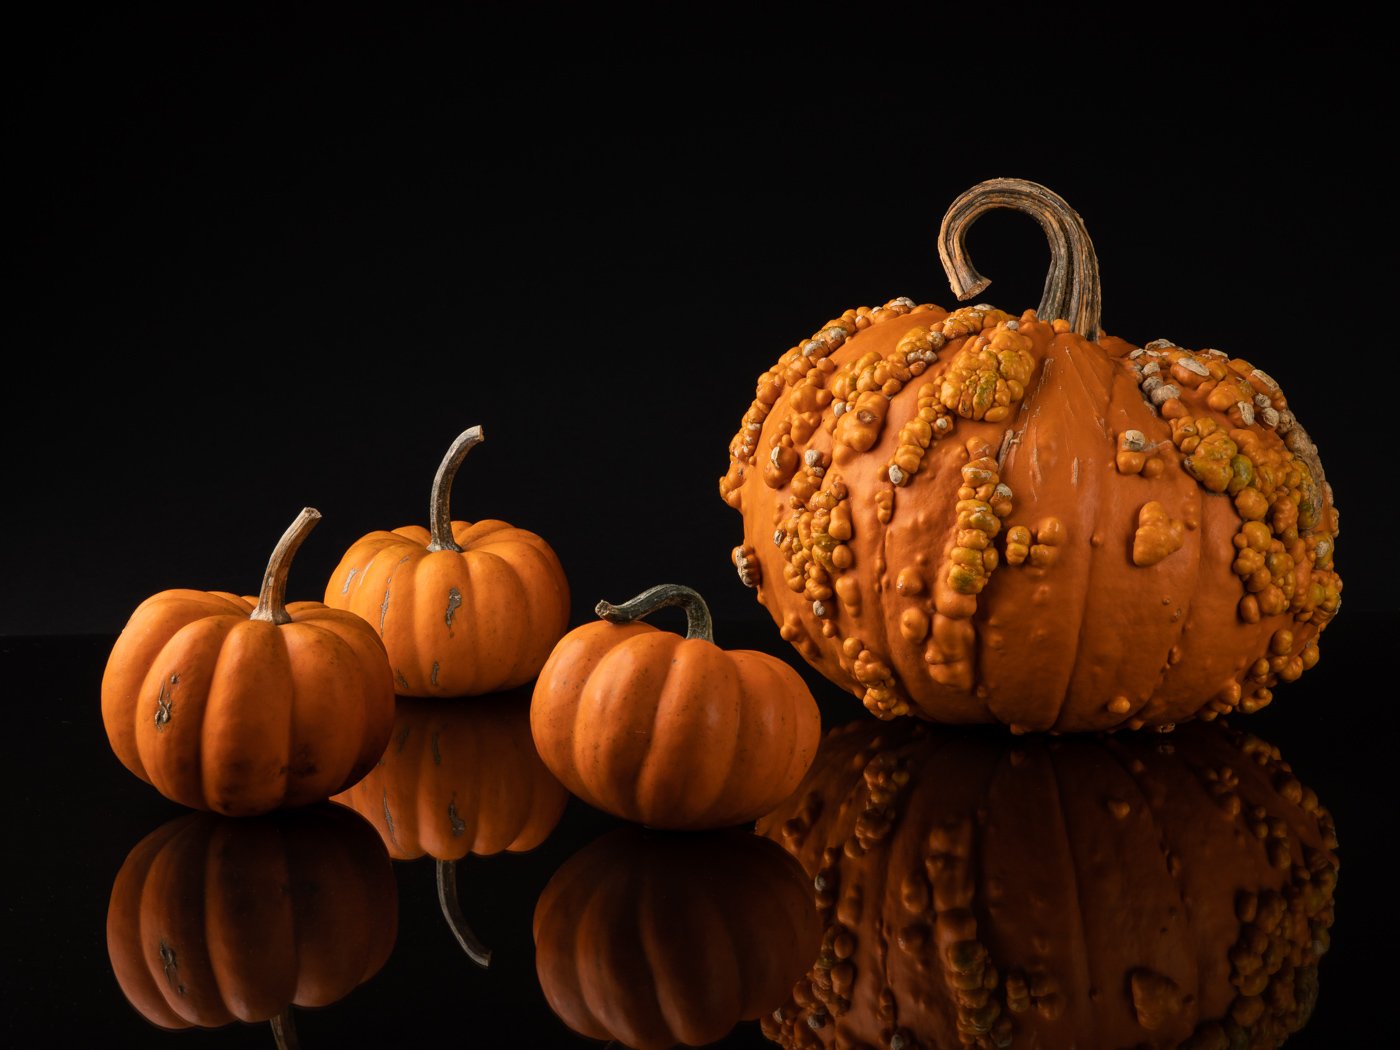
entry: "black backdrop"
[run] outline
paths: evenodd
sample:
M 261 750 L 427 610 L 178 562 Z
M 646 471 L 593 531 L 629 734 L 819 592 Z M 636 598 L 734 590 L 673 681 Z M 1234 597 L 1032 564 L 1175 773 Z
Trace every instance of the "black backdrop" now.
M 981 178 L 1014 174 L 1049 184 L 1084 215 L 1103 263 L 1106 330 L 1140 342 L 1161 336 L 1247 356 L 1279 378 L 1320 447 L 1347 523 L 1338 558 L 1351 603 L 1382 605 L 1396 576 L 1394 551 L 1365 538 L 1385 418 L 1383 204 L 1381 65 L 1364 25 L 1334 6 L 1325 22 L 1250 11 L 1132 27 L 1060 12 L 933 11 L 917 18 L 812 5 L 763 22 L 739 8 L 658 5 L 651 13 L 481 3 L 431 11 L 400 5 L 172 10 L 142 6 L 95 16 L 57 10 L 18 33 L 18 132 L 19 310 L 10 318 L 5 549 L 11 552 L 0 634 L 114 633 L 140 599 L 166 586 L 253 591 L 273 542 L 304 504 L 326 515 L 293 570 L 290 597 L 315 598 L 342 550 L 363 532 L 425 520 L 430 476 L 451 438 L 475 422 L 488 432 L 456 487 L 457 517 L 503 517 L 554 543 L 575 587 L 576 614 L 664 579 L 700 586 L 722 617 L 763 617 L 728 565 L 740 520 L 717 496 L 729 444 L 761 370 L 830 315 L 902 294 L 951 305 L 933 241 L 944 208 Z M 979 223 L 971 247 L 994 284 L 984 298 L 1017 311 L 1038 302 L 1047 250 L 1034 222 L 997 213 Z

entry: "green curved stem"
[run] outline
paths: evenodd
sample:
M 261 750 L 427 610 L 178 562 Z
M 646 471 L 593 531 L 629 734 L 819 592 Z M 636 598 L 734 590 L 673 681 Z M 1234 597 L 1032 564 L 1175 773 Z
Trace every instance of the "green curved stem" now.
M 687 619 L 687 639 L 702 639 L 713 643 L 713 628 L 711 615 L 701 595 L 691 588 L 674 584 L 662 584 L 651 588 L 619 606 L 605 601 L 599 601 L 594 610 L 599 617 L 613 623 L 624 624 L 636 621 L 663 607 L 679 606 L 684 609 Z

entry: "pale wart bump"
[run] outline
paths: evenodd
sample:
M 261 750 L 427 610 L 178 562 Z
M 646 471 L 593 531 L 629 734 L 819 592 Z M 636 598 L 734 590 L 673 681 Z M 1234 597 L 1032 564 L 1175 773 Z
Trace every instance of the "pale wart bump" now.
M 1271 402 L 1268 396 L 1262 393 L 1255 394 L 1254 401 L 1255 405 L 1260 409 L 1271 407 Z
M 1142 431 L 1134 429 L 1128 429 L 1121 436 L 1121 446 L 1125 451 L 1139 452 L 1144 450 L 1146 446 L 1146 438 Z
M 1154 405 L 1160 406 L 1168 400 L 1179 397 L 1180 393 L 1179 389 L 1173 384 L 1163 384 L 1152 391 L 1151 398 Z
M 1248 402 L 1243 400 L 1238 402 L 1236 407 L 1239 409 L 1244 425 L 1249 426 L 1254 423 L 1254 407 Z
M 1163 385 L 1163 380 L 1158 375 L 1148 375 L 1141 385 L 1141 390 L 1145 395 L 1149 395 L 1154 391 Z
M 1148 351 L 1155 351 L 1170 348 L 1175 348 L 1178 346 L 1172 340 L 1165 338 L 1159 338 L 1145 345 L 1144 349 Z
M 821 465 L 822 455 L 817 449 L 809 449 L 804 454 L 803 459 L 804 465 L 810 468 Z
M 348 594 L 348 590 L 356 574 L 360 571 L 358 567 L 352 567 L 349 571 L 342 589 L 342 594 Z
M 455 612 L 462 605 L 462 598 L 460 592 L 456 587 L 450 588 L 445 618 L 446 625 L 451 628 Z
M 1145 365 L 1142 370 L 1144 375 L 1156 375 L 1160 370 L 1160 363 L 1154 360 Z
M 897 486 L 901 485 L 906 481 L 906 476 L 902 470 L 895 464 L 890 464 L 887 471 L 889 481 Z
M 1200 376 L 1210 376 L 1209 369 L 1198 361 L 1190 357 L 1184 357 L 1176 361 L 1179 365 L 1188 371 Z

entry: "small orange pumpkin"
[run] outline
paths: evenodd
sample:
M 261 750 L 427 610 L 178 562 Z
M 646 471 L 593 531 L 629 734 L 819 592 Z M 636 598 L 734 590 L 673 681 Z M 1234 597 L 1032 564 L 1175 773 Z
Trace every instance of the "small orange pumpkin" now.
M 602 620 L 577 628 L 559 642 L 536 682 L 531 708 L 531 728 L 544 764 L 579 798 L 611 814 L 653 827 L 687 829 L 730 827 L 756 818 L 792 792 L 812 761 L 820 734 L 820 712 L 797 672 L 780 660 L 757 651 L 724 651 L 714 644 L 709 611 L 700 595 L 686 586 L 660 585 L 617 607 L 601 601 L 595 609 Z M 639 621 L 661 607 L 677 605 L 685 610 L 689 627 L 684 639 Z
M 602 836 L 565 862 L 541 893 L 534 916 L 537 973 L 550 1008 L 573 1030 L 594 1039 L 614 1039 L 637 1050 L 657 1050 L 677 1044 L 704 1045 L 720 1039 L 740 1021 L 765 1015 L 781 1003 L 815 956 L 821 935 L 809 881 L 795 861 L 767 840 L 734 830 L 692 835 L 660 834 L 626 826 Z
M 296 1046 L 290 1007 L 324 1007 L 341 999 L 378 972 L 390 956 L 397 934 L 397 893 L 391 865 L 381 842 L 364 820 L 342 806 L 322 805 L 267 817 L 237 820 L 205 813 L 185 815 L 158 828 L 133 848 L 114 881 L 107 919 L 107 944 L 114 974 L 126 998 L 151 1024 L 168 1029 L 220 1027 L 235 1022 L 271 1021 L 279 1046 Z
M 485 438 L 479 425 L 462 433 L 448 450 L 433 480 L 429 528 L 413 525 L 368 534 L 352 544 L 333 573 L 325 593 L 326 605 L 355 612 L 376 628 L 385 643 L 399 694 L 426 697 L 475 696 L 513 688 L 532 680 L 568 624 L 570 590 L 554 550 L 540 536 L 498 520 L 452 521 L 449 500 L 453 480 L 467 453 Z
M 1101 333 L 1098 261 L 1082 220 L 1058 195 L 1025 180 L 995 179 L 970 189 L 948 210 L 939 249 L 958 298 L 976 295 L 988 282 L 972 268 L 963 243 L 969 225 L 991 208 L 1014 208 L 1035 216 L 1050 237 L 1053 260 L 1040 307 L 1017 316 L 984 304 L 949 311 L 905 298 L 847 311 L 792 348 L 761 376 L 733 443 L 720 494 L 743 516 L 743 541 L 732 553 L 738 572 L 804 659 L 883 719 L 906 714 L 946 723 L 1001 722 L 1016 731 L 1134 729 L 1263 708 L 1279 682 L 1293 681 L 1318 660 L 1318 636 L 1339 609 L 1341 584 L 1333 563 L 1338 520 L 1318 453 L 1275 380 L 1251 362 L 1214 349 L 1188 350 L 1162 338 L 1140 347 Z
M 379 637 L 361 617 L 314 602 L 284 603 L 287 576 L 295 552 L 321 515 L 306 507 L 283 536 L 272 554 L 257 601 L 229 593 L 179 589 L 160 592 L 137 607 L 109 655 L 102 683 L 102 715 L 112 749 L 127 768 L 176 803 L 233 816 L 248 816 L 324 800 L 361 779 L 382 753 L 392 723 L 395 697 L 388 663 Z
M 360 782 L 334 800 L 355 809 L 375 827 L 395 860 L 411 860 L 428 854 L 435 859 L 439 901 L 450 928 L 468 955 L 483 967 L 489 963 L 490 953 L 467 924 L 458 896 L 456 863 L 472 855 L 485 856 L 503 852 L 523 853 L 538 847 L 559 823 L 569 795 L 540 760 L 531 738 L 527 701 L 517 693 L 483 698 L 469 705 L 425 699 L 400 698 L 391 741 L 378 765 Z
M 826 933 L 816 963 L 785 1005 L 762 1023 L 767 1036 L 786 1047 L 906 1046 L 1056 1050 L 1090 1046 L 1204 1050 L 1276 1047 L 1307 1021 L 1317 993 L 1319 959 L 1328 949 L 1337 866 L 1333 818 L 1270 744 L 1219 723 L 1185 725 L 1166 742 L 1157 734 L 1015 738 L 1004 734 L 950 730 L 908 720 L 889 725 L 864 719 L 829 732 L 805 784 L 757 827 L 795 854 L 813 880 Z

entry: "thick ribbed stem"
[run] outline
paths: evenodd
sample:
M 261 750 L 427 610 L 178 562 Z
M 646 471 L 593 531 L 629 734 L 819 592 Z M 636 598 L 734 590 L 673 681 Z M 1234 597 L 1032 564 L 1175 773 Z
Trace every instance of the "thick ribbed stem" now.
M 257 604 L 250 616 L 250 620 L 260 620 L 279 625 L 290 623 L 292 618 L 285 608 L 285 592 L 288 575 L 293 557 L 306 536 L 321 518 L 319 510 L 309 507 L 303 509 L 297 518 L 281 537 L 270 558 L 262 583 Z
M 276 1046 L 280 1050 L 300 1050 L 300 1044 L 296 1029 L 294 1025 L 291 1006 L 288 1006 L 278 1015 L 270 1020 Z
M 612 623 L 623 624 L 638 620 L 661 608 L 681 605 L 687 616 L 687 638 L 713 642 L 712 620 L 707 606 L 700 594 L 692 589 L 681 585 L 663 584 L 651 588 L 619 606 L 601 600 L 595 608 L 596 615 Z
M 1094 341 L 1100 336 L 1101 290 L 1096 252 L 1082 219 L 1059 195 L 1036 183 L 1018 179 L 992 179 L 976 185 L 957 198 L 944 216 L 939 235 L 939 253 L 951 286 L 960 301 L 981 293 L 991 282 L 974 268 L 965 244 L 966 233 L 975 220 L 990 209 L 1006 208 L 1020 211 L 1036 219 L 1045 231 L 1051 250 L 1051 264 L 1037 314 L 1041 320 L 1065 319 L 1083 337 Z
M 430 543 L 427 549 L 433 551 L 447 550 L 457 552 L 463 549 L 454 540 L 451 527 L 450 494 L 456 474 L 468 452 L 485 438 L 482 426 L 474 426 L 459 435 L 448 450 L 437 471 L 432 487 L 430 511 Z

